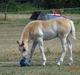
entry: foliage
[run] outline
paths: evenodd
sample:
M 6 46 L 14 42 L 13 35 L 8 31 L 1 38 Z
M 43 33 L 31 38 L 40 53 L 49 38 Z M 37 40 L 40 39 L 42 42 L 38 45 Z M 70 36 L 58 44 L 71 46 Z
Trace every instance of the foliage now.
M 0 0 L 0 10 L 1 12 L 7 11 L 7 12 L 31 11 L 32 10 L 33 11 L 33 10 L 40 10 L 40 9 L 52 9 L 52 8 L 72 8 L 73 7 L 74 8 L 74 7 L 80 7 L 80 0 L 27 0 L 27 1 L 26 0 Z M 24 1 L 24 3 L 23 2 Z M 21 1 L 21 2 L 20 1 Z M 25 2 L 26 1 L 26 2 Z M 21 3 L 22 2 L 22 3 Z
M 80 14 L 80 8 L 65 8 L 61 9 L 63 12 L 63 14 Z
M 67 8 L 70 7 L 68 8 L 75 7 L 80 7 L 80 0 L 38 0 L 39 1 L 37 2 L 38 1 L 36 0 L 33 0 L 33 4 L 34 3 L 36 6 L 38 4 L 40 6 L 38 7 L 49 8 L 61 8 L 65 7 Z M 34 1 L 36 1 L 35 4 Z

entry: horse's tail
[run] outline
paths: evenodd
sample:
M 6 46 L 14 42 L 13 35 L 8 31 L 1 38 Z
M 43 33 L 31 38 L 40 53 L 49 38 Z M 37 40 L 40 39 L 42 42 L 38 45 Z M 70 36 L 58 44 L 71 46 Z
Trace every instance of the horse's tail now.
M 70 20 L 71 28 L 71 32 L 70 32 L 74 40 L 75 39 L 76 41 L 76 37 L 75 28 L 74 24 L 72 20 Z

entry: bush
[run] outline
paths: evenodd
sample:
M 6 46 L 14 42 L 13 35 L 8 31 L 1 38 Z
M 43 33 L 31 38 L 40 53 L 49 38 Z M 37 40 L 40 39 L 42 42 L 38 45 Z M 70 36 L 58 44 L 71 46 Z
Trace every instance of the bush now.
M 69 14 L 80 14 L 80 8 L 64 8 L 63 11 L 64 14 L 68 13 Z

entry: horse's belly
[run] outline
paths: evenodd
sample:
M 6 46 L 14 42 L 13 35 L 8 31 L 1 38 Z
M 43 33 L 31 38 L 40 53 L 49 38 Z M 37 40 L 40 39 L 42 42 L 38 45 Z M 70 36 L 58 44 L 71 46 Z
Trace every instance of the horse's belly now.
M 49 40 L 55 38 L 57 34 L 56 33 L 56 32 L 48 30 L 46 31 L 47 30 L 43 31 L 43 39 L 45 40 Z

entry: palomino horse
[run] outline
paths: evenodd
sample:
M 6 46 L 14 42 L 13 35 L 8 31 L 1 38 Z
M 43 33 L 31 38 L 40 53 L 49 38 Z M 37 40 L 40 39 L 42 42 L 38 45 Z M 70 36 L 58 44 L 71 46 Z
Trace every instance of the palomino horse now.
M 46 57 L 44 51 L 43 42 L 44 40 L 48 40 L 58 37 L 61 41 L 62 48 L 61 55 L 58 61 L 57 60 L 57 65 L 60 65 L 63 61 L 66 51 L 68 51 L 68 60 L 69 60 L 68 64 L 71 65 L 73 61 L 72 54 L 72 46 L 70 38 L 70 33 L 74 39 L 76 39 L 75 32 L 75 28 L 72 20 L 65 18 L 57 18 L 59 19 L 45 20 L 46 21 L 40 20 L 36 20 L 31 22 L 26 25 L 21 35 L 21 37 L 19 41 L 18 42 L 19 46 L 19 50 L 21 54 L 22 59 L 23 57 L 28 58 L 31 60 L 33 55 L 33 53 L 35 49 L 36 46 L 39 45 L 39 48 L 41 52 L 42 56 L 42 60 L 43 60 L 42 64 L 45 65 L 46 63 Z M 32 40 L 33 42 L 33 44 L 31 50 L 28 50 L 29 41 Z

